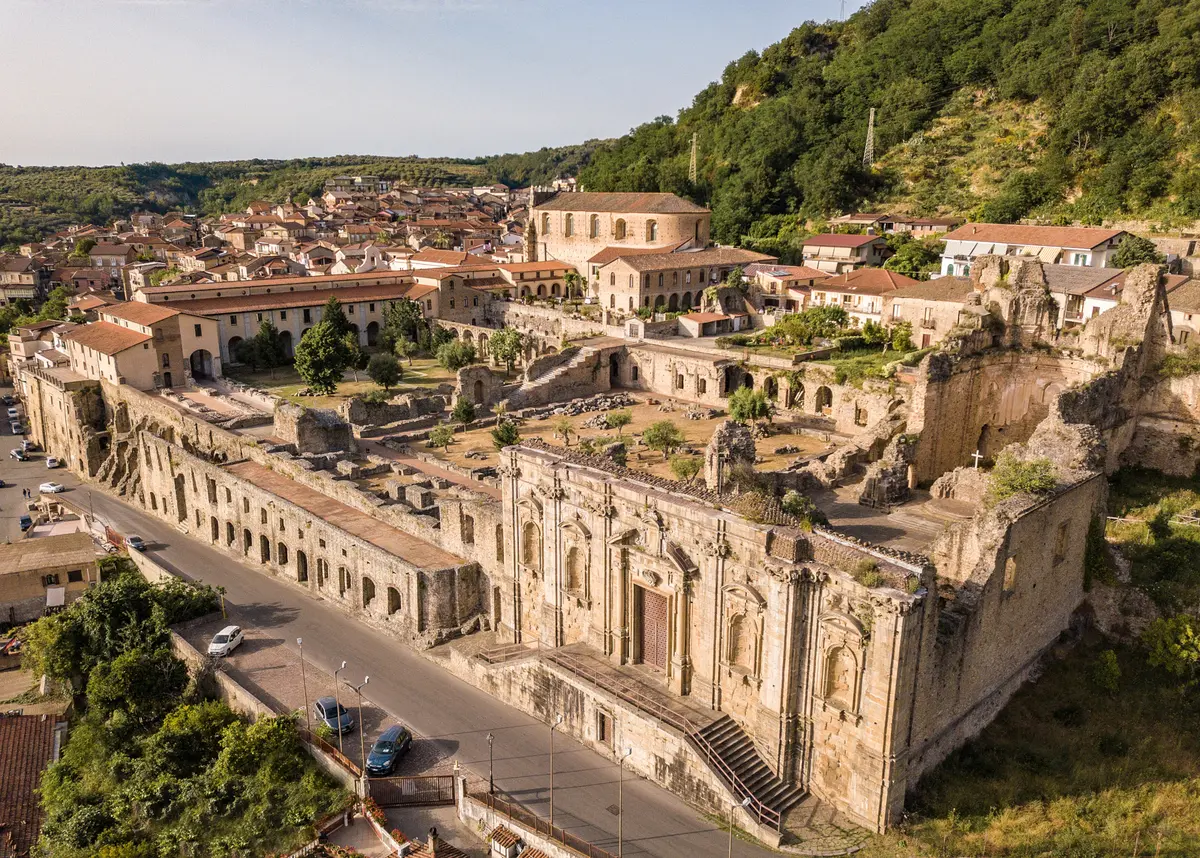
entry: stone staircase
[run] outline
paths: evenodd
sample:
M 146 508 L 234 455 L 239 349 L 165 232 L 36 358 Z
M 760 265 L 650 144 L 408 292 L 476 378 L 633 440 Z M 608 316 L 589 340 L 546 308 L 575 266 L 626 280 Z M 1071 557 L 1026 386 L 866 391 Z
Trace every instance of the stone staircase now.
M 550 370 L 523 384 L 508 397 L 508 410 L 513 410 L 541 405 L 563 397 L 564 387 L 571 387 L 571 396 L 564 397 L 569 399 L 594 393 L 596 365 L 598 352 L 591 347 L 579 347 L 568 359 Z
M 736 799 L 740 801 L 748 797 L 752 800 L 748 810 L 766 826 L 779 831 L 782 827 L 782 821 L 789 810 L 804 799 L 805 792 L 777 777 L 758 753 L 751 738 L 739 725 L 727 715 L 691 734 L 689 738 L 701 756 L 728 786 Z

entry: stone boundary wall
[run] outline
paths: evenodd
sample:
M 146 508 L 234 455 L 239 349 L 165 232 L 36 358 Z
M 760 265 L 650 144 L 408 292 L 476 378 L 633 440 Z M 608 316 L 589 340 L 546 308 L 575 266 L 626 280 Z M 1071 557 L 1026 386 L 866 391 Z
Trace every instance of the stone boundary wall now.
M 531 829 L 518 820 L 490 808 L 485 804 L 467 794 L 465 778 L 459 777 L 456 781 L 456 809 L 459 820 L 474 830 L 486 844 L 488 835 L 497 825 L 503 825 L 519 836 L 525 847 L 539 850 L 551 858 L 580 858 L 583 854 L 561 843 Z
M 244 687 L 218 665 L 213 667 L 210 672 L 215 684 L 218 698 L 235 711 L 253 720 L 265 717 L 274 717 L 281 714 Z M 308 742 L 303 742 L 304 747 L 321 769 L 341 785 L 357 794 L 359 780 L 346 770 L 324 751 Z M 171 635 L 172 652 L 187 665 L 190 673 L 194 674 L 209 668 L 209 659 L 173 629 Z M 178 577 L 140 552 L 131 552 L 130 557 L 141 573 L 150 583 L 161 583 Z
M 206 379 L 203 385 L 197 385 L 210 387 L 220 394 L 227 396 L 237 401 L 236 397 L 244 397 L 269 415 L 273 412 L 276 405 L 282 400 L 260 389 L 240 383 L 223 376 L 219 376 L 211 379 Z
M 562 730 L 587 747 L 609 759 L 615 759 L 614 747 L 634 750 L 626 764 L 629 769 L 656 783 L 705 813 L 727 816 L 731 805 L 729 789 L 691 747 L 681 733 L 614 696 L 581 681 L 567 671 L 537 660 L 526 659 L 493 666 L 451 647 L 449 660 L 439 659 L 438 663 L 456 676 L 497 699 L 549 724 L 553 713 L 563 714 Z M 739 825 L 769 845 L 778 846 L 781 834 L 760 824 L 743 808 L 738 807 Z M 613 718 L 614 745 L 601 741 L 597 734 L 600 712 Z

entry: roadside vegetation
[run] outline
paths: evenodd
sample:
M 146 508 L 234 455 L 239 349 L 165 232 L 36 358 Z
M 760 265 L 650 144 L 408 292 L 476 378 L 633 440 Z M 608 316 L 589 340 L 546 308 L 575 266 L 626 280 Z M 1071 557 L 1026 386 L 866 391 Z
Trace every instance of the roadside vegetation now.
M 62 756 L 42 777 L 42 801 L 46 816 L 40 847 L 57 858 L 156 858 L 179 855 L 204 856 L 259 855 L 295 847 L 308 837 L 311 822 L 343 805 L 346 795 L 320 772 L 302 747 L 294 722 L 288 717 L 266 718 L 250 724 L 221 702 L 206 698 L 202 686 L 172 652 L 168 625 L 213 612 L 219 601 L 214 588 L 175 581 L 165 585 L 149 585 L 127 560 L 106 561 L 103 581 L 61 612 L 30 624 L 23 632 L 26 666 L 74 689 L 77 709 Z

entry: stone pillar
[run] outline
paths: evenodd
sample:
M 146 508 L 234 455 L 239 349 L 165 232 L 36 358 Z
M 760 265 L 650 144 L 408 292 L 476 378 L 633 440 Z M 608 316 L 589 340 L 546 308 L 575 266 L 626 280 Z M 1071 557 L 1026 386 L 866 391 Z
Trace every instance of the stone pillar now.
M 681 580 L 672 599 L 674 611 L 674 638 L 671 657 L 672 672 L 667 682 L 672 691 L 680 695 L 690 694 L 690 660 L 688 640 L 688 632 L 690 620 L 689 585 L 685 575 L 681 574 Z

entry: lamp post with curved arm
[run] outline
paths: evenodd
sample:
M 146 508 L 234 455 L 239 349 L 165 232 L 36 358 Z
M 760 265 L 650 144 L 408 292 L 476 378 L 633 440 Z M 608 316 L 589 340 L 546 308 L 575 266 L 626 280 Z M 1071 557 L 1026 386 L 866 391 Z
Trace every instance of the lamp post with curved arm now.
M 355 690 L 358 695 L 358 711 L 360 739 L 360 748 L 362 771 L 362 776 L 365 782 L 366 772 L 365 733 L 362 714 L 362 704 L 363 698 L 361 689 L 369 683 L 369 676 L 365 676 L 363 682 L 356 686 L 348 682 L 347 685 Z
M 305 666 L 305 662 L 303 654 L 303 641 L 302 637 L 297 637 L 296 641 L 300 651 L 300 655 L 302 676 L 302 685 L 304 697 L 304 708 L 306 719 L 306 726 L 311 738 L 311 714 L 310 710 L 311 706 L 307 693 Z
M 618 858 L 623 858 L 623 780 L 624 762 L 632 753 L 632 748 L 628 748 L 618 757 L 619 767 L 618 815 Z
M 554 820 L 554 735 L 555 729 L 563 723 L 564 716 L 560 713 L 552 724 L 550 730 L 550 752 L 549 809 L 550 825 L 553 826 Z

